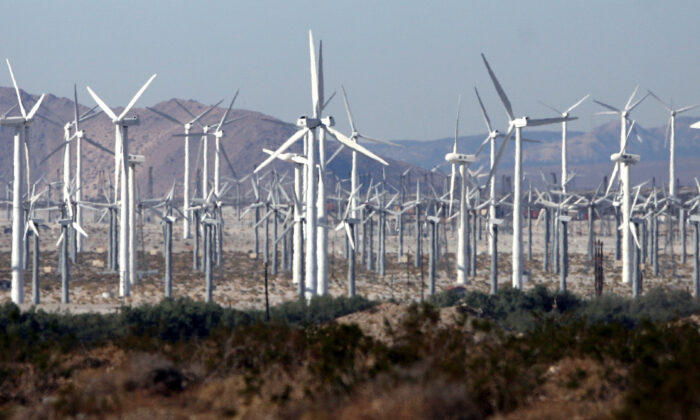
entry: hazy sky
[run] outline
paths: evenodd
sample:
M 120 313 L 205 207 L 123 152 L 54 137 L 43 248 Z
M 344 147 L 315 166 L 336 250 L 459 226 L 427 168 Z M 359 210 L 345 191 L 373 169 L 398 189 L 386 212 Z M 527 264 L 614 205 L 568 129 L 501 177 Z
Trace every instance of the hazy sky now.
M 62 96 L 71 96 L 73 81 L 78 83 L 81 103 L 93 104 L 84 87 L 90 84 L 112 107 L 123 106 L 153 72 L 159 75 L 138 105 L 151 105 L 173 97 L 190 98 L 209 103 L 232 96 L 237 87 L 241 89 L 237 107 L 260 111 L 288 121 L 311 111 L 307 30 L 312 29 L 317 40 L 323 39 L 327 95 L 345 84 L 359 129 L 367 135 L 392 139 L 425 139 L 452 136 L 458 93 L 463 95 L 461 134 L 484 132 L 472 86 L 479 86 L 493 121 L 504 127 L 505 115 L 478 54 L 485 52 L 511 99 L 516 114 L 537 117 L 552 115 L 538 100 L 564 109 L 585 94 L 621 107 L 637 83 L 679 106 L 700 102 L 700 56 L 698 52 L 700 0 L 661 1 L 601 0 L 571 1 L 486 1 L 442 0 L 434 2 L 403 0 L 379 1 L 178 1 L 88 1 L 4 1 L 0 34 L 2 54 L 10 58 L 21 87 L 32 93 L 50 92 Z M 649 100 L 634 115 L 642 126 L 662 125 L 667 117 L 659 105 Z M 581 120 L 572 124 L 572 129 L 588 129 L 611 118 L 592 115 L 601 108 L 589 101 L 578 109 Z M 334 115 L 341 129 L 348 130 L 341 99 L 337 96 L 327 112 Z M 0 85 L 11 85 L 8 71 L 0 68 Z

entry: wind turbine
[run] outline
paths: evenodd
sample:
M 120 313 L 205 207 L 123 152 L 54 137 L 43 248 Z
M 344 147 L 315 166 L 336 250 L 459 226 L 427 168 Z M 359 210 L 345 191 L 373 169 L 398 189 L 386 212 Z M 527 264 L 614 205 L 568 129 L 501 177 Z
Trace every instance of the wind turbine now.
M 535 119 L 531 119 L 527 116 L 519 118 L 514 117 L 512 107 L 510 102 L 483 53 L 482 58 L 496 90 L 502 102 L 509 119 L 509 129 L 499 150 L 493 167 L 488 177 L 489 183 L 493 177 L 498 162 L 502 156 L 511 136 L 515 130 L 515 160 L 513 202 L 513 220 L 512 283 L 515 288 L 522 289 L 522 276 L 523 272 L 522 257 L 522 191 L 521 187 L 522 179 L 522 143 L 521 132 L 523 127 L 545 125 L 578 119 L 576 117 Z
M 357 190 L 362 187 L 360 186 L 352 191 L 347 202 L 345 211 L 340 221 L 334 230 L 338 231 L 344 228 L 349 245 L 350 246 L 348 260 L 348 279 L 347 284 L 349 297 L 354 297 L 356 292 L 355 271 L 356 262 L 355 247 L 355 225 L 360 221 L 354 217 L 347 217 L 352 208 L 353 197 L 357 194 Z
M 120 296 L 130 296 L 130 284 L 134 279 L 129 279 L 129 260 L 133 259 L 135 255 L 127 255 L 129 247 L 129 225 L 134 222 L 129 217 L 129 202 L 132 198 L 128 186 L 128 163 L 129 157 L 128 144 L 128 127 L 140 124 L 138 116 L 129 118 L 125 118 L 137 101 L 157 75 L 153 74 L 134 96 L 119 116 L 88 86 L 87 90 L 106 115 L 110 117 L 115 127 L 115 142 L 116 146 L 115 153 L 115 202 L 116 200 L 116 185 L 121 181 L 120 188 L 120 214 L 121 222 L 119 228 L 119 267 L 120 283 L 119 288 Z
M 115 153 L 86 136 L 84 131 L 80 129 L 79 123 L 86 121 L 100 114 L 101 111 L 94 112 L 98 105 L 79 115 L 79 105 L 77 95 L 77 87 L 74 83 L 74 110 L 73 121 L 67 122 L 63 125 L 51 118 L 37 113 L 37 116 L 52 124 L 63 128 L 64 132 L 64 140 L 57 148 L 52 151 L 41 160 L 40 164 L 46 161 L 57 152 L 63 149 L 63 191 L 64 195 L 63 200 L 67 203 L 74 201 L 77 205 L 75 209 L 75 219 L 78 224 L 82 226 L 83 219 L 81 201 L 82 203 L 82 140 L 95 147 L 109 154 L 113 155 Z M 71 142 L 75 142 L 76 160 L 76 167 L 74 197 L 68 197 L 68 187 L 71 183 L 71 165 L 70 148 Z M 70 251 L 82 252 L 84 243 L 82 235 L 75 236 L 75 230 L 70 230 L 72 244 L 76 247 Z M 76 132 L 71 136 L 70 130 L 72 126 Z
M 151 111 L 159 115 L 168 120 L 184 127 L 184 135 L 185 140 L 184 153 L 184 168 L 183 191 L 183 207 L 186 209 L 189 205 L 190 176 L 189 141 L 190 131 L 194 123 L 201 125 L 200 120 L 202 118 L 219 105 L 223 100 L 206 109 L 196 116 L 191 113 L 187 108 L 182 105 L 179 101 L 175 100 L 176 104 L 193 118 L 185 123 L 164 112 L 154 109 L 156 108 L 146 107 Z M 187 217 L 183 217 L 183 239 L 190 239 L 190 223 L 191 211 L 185 210 Z M 175 135 L 179 137 L 181 135 Z
M 459 96 L 456 118 L 455 133 L 452 152 L 445 155 L 446 162 L 450 163 L 452 167 L 450 182 L 449 203 L 449 210 L 448 215 L 452 216 L 453 195 L 456 173 L 456 168 L 458 165 L 461 177 L 460 196 L 460 206 L 458 235 L 458 246 L 456 260 L 457 283 L 465 286 L 468 282 L 467 278 L 468 248 L 467 242 L 469 237 L 469 219 L 468 198 L 469 192 L 467 182 L 468 173 L 467 168 L 476 161 L 476 155 L 467 155 L 458 153 L 459 122 L 461 99 L 461 95 Z M 477 252 L 473 248 L 470 252 Z
M 324 293 L 327 289 L 327 277 L 318 278 L 318 272 L 323 272 L 323 269 L 317 270 L 317 261 L 324 265 L 323 257 L 327 257 L 327 247 L 318 248 L 317 241 L 318 225 L 319 221 L 325 225 L 325 218 L 317 217 L 317 211 L 320 201 L 317 202 L 317 193 L 320 189 L 317 182 L 316 130 L 320 131 L 319 141 L 321 145 L 326 132 L 348 148 L 355 150 L 385 165 L 389 164 L 381 158 L 333 128 L 334 120 L 332 116 L 320 117 L 323 107 L 322 80 L 319 76 L 319 71 L 322 67 L 316 65 L 316 58 L 313 34 L 309 30 L 310 62 L 313 112 L 312 117 L 302 116 L 297 121 L 297 126 L 301 128 L 288 139 L 254 170 L 256 174 L 304 136 L 307 136 L 306 227 L 306 259 L 305 263 L 306 281 L 306 286 L 310 288 L 313 295 L 319 292 Z M 325 199 L 322 206 L 325 210 Z M 326 159 L 324 154 L 321 159 Z
M 607 196 L 618 174 L 622 183 L 621 188 L 622 195 L 621 199 L 623 220 L 619 228 L 622 232 L 622 258 L 623 262 L 622 279 L 623 283 L 629 283 L 632 275 L 632 261 L 630 237 L 630 232 L 634 234 L 634 231 L 630 229 L 630 221 L 632 210 L 630 204 L 630 193 L 629 176 L 630 166 L 640 162 L 640 155 L 626 153 L 627 142 L 634 127 L 634 120 L 630 128 L 626 134 L 625 140 L 622 144 L 619 152 L 611 155 L 610 159 L 615 163 L 605 195 Z
M 675 136 L 676 132 L 675 128 L 676 116 L 687 111 L 697 108 L 700 104 L 692 105 L 676 109 L 673 109 L 669 106 L 650 90 L 647 92 L 658 101 L 670 114 L 666 140 L 669 140 L 670 159 L 669 166 L 669 190 L 668 194 L 669 198 L 673 199 L 676 197 L 675 156 Z M 670 137 L 668 135 L 670 131 Z
M 27 188 L 25 176 L 28 172 L 29 166 L 25 164 L 27 157 L 27 144 L 29 127 L 44 98 L 43 93 L 28 114 L 25 110 L 15 78 L 9 60 L 6 60 L 15 90 L 17 98 L 21 116 L 0 118 L 0 126 L 15 127 L 13 158 L 13 190 L 12 213 L 12 233 L 11 266 L 12 273 L 11 288 L 11 298 L 14 303 L 19 304 L 24 303 L 24 248 L 23 244 L 25 217 L 24 219 L 22 198 Z
M 302 206 L 302 171 L 307 162 L 305 157 L 297 154 L 289 153 L 282 153 L 277 156 L 280 160 L 294 164 L 293 219 L 294 227 L 293 225 L 292 260 L 292 275 L 293 283 L 298 285 L 298 293 L 299 299 L 303 299 L 305 295 L 305 290 L 304 279 L 302 274 L 303 252 L 303 244 L 302 225 L 303 221 Z M 264 152 L 271 155 L 274 152 L 263 148 Z
M 352 132 L 350 137 L 356 144 L 360 138 L 377 143 L 387 144 L 394 146 L 400 146 L 400 145 L 384 140 L 368 137 L 362 134 L 357 130 L 344 86 L 341 86 L 346 111 Z M 357 151 L 353 150 L 352 152 L 351 173 L 351 191 L 355 191 L 358 190 L 359 180 L 357 170 Z M 351 218 L 358 219 L 358 202 L 356 193 L 353 193 L 350 198 Z M 353 230 L 353 234 L 357 237 Z
M 627 126 L 629 118 L 629 113 L 639 105 L 648 95 L 648 94 L 635 101 L 634 99 L 638 90 L 638 85 L 628 100 L 624 108 L 619 109 L 594 99 L 593 101 L 610 110 L 600 114 L 619 115 L 621 127 L 620 136 L 620 152 L 616 154 L 611 155 L 611 159 L 616 163 L 605 195 L 609 192 L 616 174 L 621 165 L 620 178 L 622 193 L 622 211 L 623 223 L 626 227 L 629 223 L 630 211 L 630 199 L 629 194 L 630 188 L 629 181 L 629 166 L 639 161 L 639 155 L 631 155 L 626 153 L 626 148 L 629 136 L 634 129 L 634 123 L 632 123 L 628 131 Z M 630 230 L 626 228 L 622 230 L 622 241 L 621 248 L 623 261 L 622 274 L 622 279 L 623 283 L 629 283 L 631 278 L 632 262 L 632 252 L 630 240 Z M 639 136 L 636 137 L 640 140 Z
M 568 159 L 567 152 L 567 125 L 568 121 L 567 119 L 572 111 L 587 99 L 591 95 L 587 94 L 585 96 L 564 111 L 563 112 L 549 105 L 542 103 L 546 107 L 561 115 L 564 119 L 562 122 L 562 133 L 561 154 L 562 158 L 561 187 L 564 194 L 567 192 L 566 185 L 566 180 L 568 179 L 567 164 Z

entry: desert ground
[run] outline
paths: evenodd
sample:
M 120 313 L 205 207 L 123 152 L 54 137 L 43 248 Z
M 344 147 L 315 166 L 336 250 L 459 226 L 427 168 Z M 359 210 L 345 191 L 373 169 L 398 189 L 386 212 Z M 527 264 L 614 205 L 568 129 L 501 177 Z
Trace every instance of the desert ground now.
M 60 305 L 60 278 L 55 244 L 60 233 L 58 223 L 44 223 L 47 227 L 41 230 L 40 291 L 42 309 L 77 312 L 93 311 L 110 312 L 122 306 L 158 302 L 163 296 L 162 226 L 154 218 L 139 225 L 139 263 L 140 277 L 132 287 L 131 297 L 118 297 L 118 274 L 106 271 L 108 227 L 98 216 L 87 213 L 85 227 L 89 236 L 85 240 L 85 250 L 71 266 L 70 305 Z M 260 228 L 260 252 L 257 259 L 251 253 L 254 247 L 252 213 L 238 220 L 235 210 L 229 208 L 225 210 L 224 252 L 222 265 L 214 270 L 214 300 L 221 305 L 243 308 L 264 308 L 264 228 Z M 397 256 L 398 237 L 392 219 L 387 229 L 387 259 L 386 276 L 381 276 L 362 265 L 359 254 L 357 261 L 357 294 L 371 299 L 404 302 L 417 301 L 428 294 L 427 251 L 430 242 L 425 229 L 422 245 L 424 254 L 423 283 L 421 288 L 421 270 L 414 267 L 415 239 L 413 222 L 405 223 L 404 251 L 410 256 L 400 262 Z M 182 221 L 174 224 L 173 241 L 173 294 L 203 301 L 205 289 L 204 272 L 193 270 L 193 239 L 183 239 Z M 653 277 L 650 264 L 643 264 L 643 290 L 658 287 L 691 291 L 692 262 L 691 237 L 689 229 L 686 265 L 681 263 L 679 241 L 673 245 L 675 258 L 671 259 L 669 246 L 660 237 L 660 276 Z M 593 264 L 587 259 L 587 221 L 574 221 L 569 228 L 570 269 L 567 282 L 568 290 L 584 296 L 594 296 Z M 543 225 L 533 220 L 532 259 L 528 259 L 527 229 L 523 232 L 526 267 L 531 273 L 526 289 L 538 283 L 555 290 L 559 285 L 559 275 L 552 268 L 549 273 L 543 270 Z M 614 237 L 600 220 L 596 220 L 596 237 L 604 242 L 604 293 L 631 296 L 631 286 L 620 281 L 621 265 L 614 258 Z M 346 295 L 347 263 L 344 257 L 344 232 L 329 229 L 329 290 L 332 295 Z M 454 253 L 456 246 L 455 231 L 449 223 L 441 230 L 443 246 L 437 268 L 436 290 L 440 291 L 455 286 Z M 485 229 L 477 243 L 478 259 L 476 277 L 471 277 L 467 289 L 488 291 L 490 276 L 487 233 Z M 269 300 L 272 305 L 296 298 L 296 285 L 292 283 L 290 273 L 280 269 L 279 274 L 269 274 Z M 510 287 L 511 265 L 511 236 L 506 227 L 499 234 L 499 288 Z M 0 222 L 5 237 L 0 243 L 0 279 L 9 280 L 10 269 L 10 221 L 4 218 Z M 25 275 L 25 303 L 31 301 L 31 259 Z M 1 290 L 0 301 L 10 301 L 10 290 Z M 281 241 L 278 245 L 278 258 L 282 258 Z M 32 304 L 26 303 L 22 306 L 27 309 Z

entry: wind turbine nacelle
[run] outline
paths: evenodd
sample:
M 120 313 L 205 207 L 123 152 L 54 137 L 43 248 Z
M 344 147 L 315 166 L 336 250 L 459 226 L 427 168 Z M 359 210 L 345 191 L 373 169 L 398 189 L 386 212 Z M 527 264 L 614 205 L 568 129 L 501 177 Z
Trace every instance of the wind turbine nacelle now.
M 505 219 L 494 218 L 489 220 L 491 225 L 495 225 L 497 226 L 503 224 L 504 220 Z
M 346 221 L 347 223 L 352 225 L 356 225 L 360 224 L 361 220 L 358 218 L 347 218 Z
M 567 215 L 561 215 L 563 216 L 559 216 L 559 218 L 558 218 L 560 222 L 567 223 L 571 221 L 572 219 L 572 217 Z
M 73 221 L 72 219 L 69 218 L 65 219 L 60 219 L 56 222 L 62 226 L 68 226 L 72 225 Z
M 690 223 L 700 223 L 700 215 L 691 215 L 688 220 L 689 220 Z
M 128 155 L 128 163 L 131 164 L 141 164 L 145 163 L 145 156 L 143 155 L 130 155 L 132 154 Z
M 297 121 L 297 126 L 301 127 L 305 127 L 309 129 L 313 129 L 317 127 L 322 123 L 319 119 L 305 116 L 301 116 Z
M 512 121 L 513 126 L 514 126 L 517 128 L 522 128 L 527 126 L 528 124 L 528 117 L 520 117 L 522 118 L 517 118 Z
M 136 126 L 140 124 L 140 121 L 138 116 L 134 116 L 136 117 L 127 117 L 123 118 L 120 122 L 120 125 L 127 127 L 130 126 Z
M 475 155 L 462 154 L 458 153 L 449 153 L 445 155 L 445 159 L 448 163 L 453 164 L 466 164 L 468 165 L 474 163 L 477 159 Z
M 640 155 L 625 153 L 615 153 L 610 156 L 611 161 L 618 163 L 622 163 L 628 165 L 634 165 L 640 161 Z
M 12 116 L 14 117 L 9 117 L 1 118 L 0 121 L 0 126 L 12 126 L 16 127 L 24 124 L 25 123 L 25 119 L 23 117 L 19 116 Z
M 700 121 L 699 121 L 695 123 L 694 122 L 691 126 L 690 124 L 690 128 L 696 129 L 700 129 Z

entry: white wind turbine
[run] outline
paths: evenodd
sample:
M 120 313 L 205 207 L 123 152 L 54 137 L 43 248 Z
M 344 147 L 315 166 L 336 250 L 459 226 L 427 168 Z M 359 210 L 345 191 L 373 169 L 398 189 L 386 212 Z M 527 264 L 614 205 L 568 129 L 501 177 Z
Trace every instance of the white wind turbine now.
M 656 95 L 651 91 L 647 92 L 658 101 L 670 114 L 666 140 L 669 140 L 670 159 L 669 166 L 669 190 L 668 194 L 669 198 L 674 199 L 676 195 L 675 158 L 675 124 L 677 115 L 688 111 L 697 108 L 700 104 L 697 104 L 676 109 L 673 109 L 664 102 Z
M 634 122 L 627 130 L 627 125 L 629 118 L 629 113 L 634 109 L 645 99 L 648 94 L 635 101 L 634 99 L 638 90 L 638 85 L 628 100 L 624 108 L 622 110 L 596 100 L 593 101 L 610 110 L 600 114 L 609 115 L 619 115 L 621 127 L 620 136 L 620 153 L 610 156 L 616 163 L 614 171 L 620 170 L 620 178 L 622 193 L 622 210 L 623 222 L 626 227 L 629 222 L 630 212 L 630 199 L 629 194 L 630 188 L 629 181 L 629 165 L 636 163 L 634 157 L 640 158 L 638 155 L 626 155 L 626 149 L 629 136 L 634 130 Z M 627 227 L 622 230 L 622 242 L 621 247 L 623 261 L 622 274 L 622 279 L 623 283 L 629 283 L 632 275 L 632 253 L 630 231 Z M 610 189 L 614 176 L 613 175 L 606 191 L 606 196 Z M 620 165 L 621 164 L 623 168 L 618 169 Z M 636 137 L 640 140 L 639 136 Z
M 219 102 L 206 109 L 196 116 L 191 113 L 187 108 L 182 105 L 179 101 L 175 100 L 176 104 L 185 110 L 186 113 L 193 118 L 185 123 L 164 112 L 148 107 L 146 108 L 153 112 L 171 121 L 184 127 L 184 135 L 175 135 L 185 137 L 184 154 L 184 168 L 183 191 L 183 200 L 186 217 L 183 217 L 183 239 L 190 239 L 190 223 L 191 211 L 187 209 L 190 199 L 190 176 L 189 141 L 190 131 L 194 124 L 202 124 L 198 121 L 219 105 L 222 101 Z
M 130 225 L 134 222 L 129 214 L 129 202 L 132 198 L 133 191 L 129 191 L 128 182 L 129 165 L 128 134 L 128 127 L 140 124 L 138 117 L 125 118 L 137 101 L 157 75 L 153 74 L 133 97 L 121 114 L 117 115 L 88 85 L 87 89 L 89 93 L 105 114 L 111 118 L 115 128 L 115 203 L 116 199 L 117 184 L 120 184 L 120 216 L 121 222 L 119 228 L 119 269 L 120 281 L 119 288 L 120 296 L 130 296 L 130 285 L 136 279 L 130 278 L 129 267 L 129 261 L 133 259 L 136 255 L 127 255 L 127 252 L 134 252 L 129 245 L 131 242 L 129 237 Z
M 496 171 L 496 138 L 500 136 L 499 131 L 493 129 L 489 118 L 478 91 L 476 87 L 474 87 L 475 93 L 477 97 L 488 132 L 487 137 L 482 145 L 489 143 L 490 147 L 490 171 Z M 488 212 L 489 220 L 497 220 L 496 207 L 496 191 L 495 178 L 489 178 L 488 182 L 489 194 L 489 208 Z M 492 253 L 495 248 L 495 232 L 497 229 L 497 224 L 489 223 L 489 233 L 488 237 L 489 243 L 489 253 Z
M 515 158 L 513 204 L 513 215 L 512 282 L 514 288 L 522 289 L 522 276 L 523 272 L 522 257 L 522 191 L 521 187 L 522 179 L 522 143 L 521 132 L 523 127 L 547 125 L 564 121 L 578 119 L 574 117 L 560 118 L 531 119 L 527 116 L 515 119 L 511 104 L 483 53 L 482 58 L 496 90 L 502 102 L 509 119 L 509 127 L 505 138 L 498 152 L 494 165 L 489 174 L 488 181 L 493 177 L 498 162 L 502 156 L 514 130 L 515 132 Z
M 300 299 L 304 298 L 305 290 L 304 279 L 302 275 L 303 246 L 302 223 L 303 219 L 302 208 L 302 171 L 307 162 L 306 158 L 298 154 L 290 153 L 280 153 L 277 158 L 282 161 L 294 164 L 293 219 L 293 241 L 292 246 L 293 250 L 292 271 L 292 276 L 293 284 L 298 284 L 298 296 Z M 271 156 L 274 152 L 267 149 L 262 150 Z
M 314 294 L 327 290 L 327 276 L 318 277 L 317 262 L 320 258 L 327 257 L 327 247 L 318 250 L 317 239 L 317 228 L 319 220 L 325 225 L 325 220 L 317 216 L 318 205 L 317 198 L 318 187 L 317 180 L 316 129 L 320 129 L 319 142 L 323 143 L 323 137 L 327 133 L 344 145 L 386 165 L 387 162 L 333 128 L 334 120 L 332 116 L 320 118 L 323 104 L 322 86 L 319 76 L 319 69 L 316 65 L 316 57 L 313 36 L 309 30 L 310 61 L 313 117 L 303 116 L 297 120 L 297 126 L 302 127 L 288 139 L 254 170 L 255 174 L 261 170 L 303 137 L 307 135 L 306 202 L 306 258 L 305 262 L 306 286 Z M 325 159 L 324 154 L 321 159 Z M 319 261 L 322 265 L 324 261 Z
M 497 152 L 496 147 L 496 139 L 500 137 L 506 137 L 501 133 L 492 127 L 491 122 L 477 88 L 474 87 L 475 93 L 478 100 L 484 121 L 488 131 L 487 137 L 484 140 L 475 154 L 478 156 L 482 149 L 489 143 L 490 149 L 489 168 L 495 175 L 496 167 L 496 156 Z M 497 220 L 496 182 L 492 175 L 488 180 L 487 185 L 489 190 L 488 211 L 488 217 L 492 220 Z M 489 243 L 489 254 L 491 254 L 495 248 L 495 233 L 498 224 L 502 223 L 502 221 L 497 223 L 489 223 L 489 233 L 488 237 Z M 538 142 L 538 141 L 522 138 L 522 142 Z
M 237 98 L 239 91 L 237 90 L 227 109 L 223 115 L 219 123 L 216 127 L 213 134 L 215 139 L 214 186 L 215 197 L 220 198 L 221 189 L 220 186 L 220 157 L 222 150 L 230 166 L 230 162 L 228 159 L 225 151 L 222 147 L 220 143 L 224 135 L 223 127 L 228 124 L 236 120 L 226 120 Z
M 65 203 L 72 205 L 71 201 L 76 202 L 75 215 L 75 219 L 78 224 L 82 226 L 82 205 L 78 204 L 82 202 L 82 141 L 84 140 L 89 144 L 109 154 L 114 155 L 112 151 L 103 146 L 86 136 L 84 131 L 80 129 L 79 123 L 86 121 L 100 114 L 100 111 L 95 112 L 97 105 L 82 114 L 79 114 L 79 105 L 77 97 L 77 87 L 74 83 L 74 111 L 73 120 L 62 125 L 58 121 L 38 113 L 37 116 L 52 124 L 63 128 L 64 132 L 64 141 L 55 149 L 48 154 L 40 161 L 40 165 L 56 153 L 63 149 L 63 199 Z M 72 180 L 71 169 L 71 142 L 75 142 L 76 161 L 75 184 L 73 191 L 74 197 L 69 197 L 68 194 Z M 73 245 L 79 253 L 83 251 L 84 242 L 82 236 L 78 235 Z M 70 134 L 71 127 L 74 127 L 75 131 L 73 135 Z M 71 235 L 75 232 L 71 230 Z
M 577 102 L 562 112 L 551 106 L 541 102 L 545 106 L 560 115 L 564 119 L 562 122 L 562 133 L 561 154 L 562 158 L 561 175 L 561 185 L 562 191 L 565 195 L 567 191 L 567 181 L 569 177 L 567 169 L 568 158 L 567 151 L 567 128 L 568 118 L 571 112 L 587 99 L 591 95 L 587 94 Z
M 357 196 L 359 181 L 357 170 L 357 151 L 353 150 L 352 152 L 351 171 L 351 186 L 350 190 L 353 192 L 350 197 L 350 210 L 352 219 L 356 219 L 359 217 Z M 358 132 L 356 127 L 347 96 L 345 88 L 341 85 L 345 107 L 352 133 L 350 137 L 356 144 L 360 138 L 370 141 L 399 147 L 402 147 L 400 145 L 385 140 L 368 137 Z M 333 154 L 335 155 L 345 146 L 342 146 Z M 353 230 L 353 233 L 355 239 L 357 236 Z M 356 227 L 356 224 L 352 224 L 353 229 Z
M 19 304 L 24 303 L 24 261 L 26 257 L 24 253 L 25 219 L 23 212 L 22 198 L 28 187 L 28 183 L 25 185 L 29 175 L 27 148 L 28 133 L 32 120 L 44 98 L 43 93 L 28 114 L 25 110 L 15 78 L 9 60 L 6 60 L 15 90 L 17 98 L 21 116 L 0 118 L 0 126 L 15 127 L 13 158 L 13 191 L 12 214 L 12 233 L 11 266 L 12 273 L 11 288 L 11 298 L 14 303 Z
M 453 195 L 457 164 L 459 168 L 461 178 L 460 195 L 460 206 L 458 236 L 458 248 L 456 258 L 457 284 L 464 285 L 468 284 L 467 275 L 467 260 L 468 256 L 467 243 L 469 236 L 468 205 L 467 201 L 469 194 L 467 183 L 468 167 L 476 161 L 476 155 L 468 155 L 458 153 L 459 122 L 461 99 L 461 94 L 458 101 L 453 151 L 445 155 L 445 160 L 452 165 L 452 169 L 450 182 L 449 211 L 448 215 L 452 214 Z M 474 248 L 471 252 L 477 252 Z
M 630 189 L 629 176 L 630 166 L 640 162 L 640 155 L 626 153 L 627 142 L 635 124 L 633 120 L 630 129 L 626 132 L 624 141 L 621 145 L 619 152 L 611 155 L 610 159 L 615 163 L 606 192 L 607 196 L 618 174 L 621 182 L 622 202 L 622 222 L 618 229 L 622 230 L 623 235 L 622 250 L 622 261 L 623 265 L 622 278 L 623 283 L 630 283 L 632 275 L 632 252 L 629 233 L 636 233 L 630 229 L 630 220 L 632 212 L 632 208 L 630 204 Z

